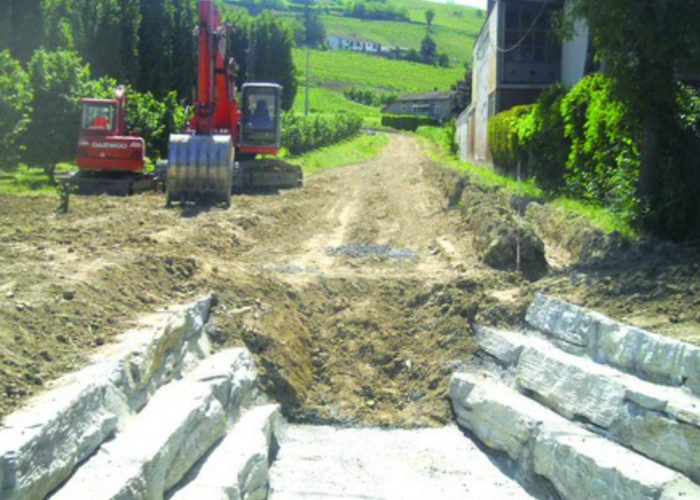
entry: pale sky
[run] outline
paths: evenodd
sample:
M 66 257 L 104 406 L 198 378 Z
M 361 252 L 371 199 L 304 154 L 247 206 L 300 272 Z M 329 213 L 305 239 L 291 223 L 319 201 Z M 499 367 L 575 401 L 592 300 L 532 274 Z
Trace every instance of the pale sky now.
M 459 4 L 466 5 L 479 8 L 486 10 L 486 6 L 487 0 L 454 0 L 454 3 Z M 447 0 L 428 0 L 433 1 L 439 3 L 447 3 Z

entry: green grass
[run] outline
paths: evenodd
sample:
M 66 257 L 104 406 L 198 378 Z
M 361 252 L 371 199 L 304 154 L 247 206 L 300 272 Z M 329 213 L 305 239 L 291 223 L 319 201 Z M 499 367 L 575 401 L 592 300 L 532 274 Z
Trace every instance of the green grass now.
M 433 25 L 458 29 L 477 34 L 485 21 L 485 11 L 481 11 L 481 18 L 479 13 L 479 9 L 461 5 L 450 5 L 443 3 L 430 2 L 425 0 L 398 0 L 397 5 L 408 8 L 410 20 L 420 23 L 425 23 L 425 13 L 428 9 L 432 9 L 435 13 L 435 17 L 433 21 Z
M 49 176 L 45 174 L 43 169 L 39 168 L 31 168 L 21 163 L 16 169 L 4 169 L 0 170 L 0 194 L 19 195 L 29 195 L 43 193 L 51 193 L 56 192 L 56 187 L 50 183 Z M 74 165 L 67 163 L 59 163 L 56 169 L 56 175 L 66 174 L 75 170 Z
M 595 227 L 606 233 L 617 232 L 624 238 L 634 241 L 638 239 L 639 235 L 632 227 L 629 222 L 604 207 L 597 205 L 561 196 L 551 196 L 538 186 L 534 179 L 528 179 L 520 182 L 509 176 L 499 174 L 490 168 L 478 166 L 470 163 L 461 161 L 445 151 L 443 144 L 443 131 L 438 127 L 422 127 L 416 132 L 427 151 L 431 159 L 468 177 L 474 184 L 486 187 L 498 187 L 511 194 L 516 194 L 532 198 L 543 199 L 554 205 L 574 214 L 580 215 Z
M 310 78 L 313 85 L 336 91 L 353 87 L 383 91 L 392 91 L 400 93 L 430 92 L 435 88 L 446 91 L 459 79 L 463 76 L 463 67 L 440 68 L 404 61 L 397 61 L 370 55 L 345 51 L 322 51 L 312 50 L 311 55 L 311 63 Z M 305 51 L 301 49 L 293 49 L 293 55 L 301 85 L 305 78 Z
M 376 158 L 387 145 L 389 141 L 386 134 L 367 135 L 363 134 L 334 145 L 312 151 L 297 157 L 289 157 L 285 161 L 301 166 L 305 174 L 310 174 L 333 168 L 364 162 Z
M 364 117 L 366 124 L 371 125 L 380 121 L 381 115 L 379 108 L 372 107 L 358 103 L 348 99 L 340 92 L 336 92 L 320 87 L 311 87 L 309 92 L 310 98 L 310 112 L 320 114 L 332 113 L 341 111 L 354 113 Z M 296 113 L 303 113 L 305 105 L 305 91 L 303 83 L 298 89 L 293 108 Z
M 347 37 L 354 36 L 368 39 L 389 47 L 399 47 L 420 50 L 421 43 L 426 34 L 426 26 L 423 19 L 423 24 L 388 21 L 377 21 L 335 16 L 322 16 L 328 34 Z M 461 68 L 466 61 L 471 61 L 473 46 L 478 31 L 471 28 L 465 29 L 435 24 L 431 30 L 431 34 L 437 45 L 438 51 L 446 53 L 450 58 L 450 65 Z

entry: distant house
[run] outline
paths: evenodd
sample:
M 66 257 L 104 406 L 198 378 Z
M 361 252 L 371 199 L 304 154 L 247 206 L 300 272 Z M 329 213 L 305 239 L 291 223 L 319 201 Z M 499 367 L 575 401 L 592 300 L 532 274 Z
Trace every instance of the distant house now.
M 563 43 L 558 39 L 551 26 L 550 13 L 570 8 L 571 0 L 489 0 L 487 18 L 474 47 L 473 58 L 472 101 L 469 107 L 458 117 L 456 138 L 461 159 L 482 162 L 491 162 L 487 136 L 487 121 L 498 113 L 517 105 L 533 103 L 544 89 L 557 82 L 573 85 L 594 69 L 593 64 L 592 49 L 586 24 L 580 21 L 576 24 L 574 38 Z
M 370 40 L 363 39 L 356 37 L 342 37 L 334 35 L 331 35 L 327 37 L 328 46 L 330 50 L 350 50 L 358 52 L 363 52 L 375 54 L 379 54 L 382 50 L 381 44 Z
M 452 110 L 451 97 L 451 93 L 435 92 L 407 95 L 399 98 L 395 101 L 385 107 L 381 112 L 385 114 L 406 114 L 431 117 L 442 122 L 449 116 Z

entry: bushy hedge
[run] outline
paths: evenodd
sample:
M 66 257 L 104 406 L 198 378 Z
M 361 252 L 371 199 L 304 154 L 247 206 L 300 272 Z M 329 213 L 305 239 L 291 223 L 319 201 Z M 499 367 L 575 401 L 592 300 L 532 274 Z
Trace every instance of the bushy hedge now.
M 422 126 L 434 126 L 439 125 L 439 121 L 433 118 L 425 116 L 407 115 L 398 115 L 386 114 L 382 116 L 381 125 L 400 130 L 415 131 Z
M 640 138 L 639 126 L 630 116 L 624 104 L 614 98 L 612 87 L 612 81 L 600 74 L 594 74 L 583 79 L 565 96 L 561 104 L 565 137 L 571 142 L 564 179 L 567 192 L 572 196 L 600 203 L 619 213 L 632 216 L 636 208 L 636 190 L 640 159 L 638 146 Z
M 568 91 L 568 87 L 562 84 L 556 84 L 543 92 L 532 108 L 531 112 L 518 121 L 516 125 L 519 145 L 524 149 L 527 156 L 526 161 L 527 175 L 536 178 L 541 186 L 549 190 L 555 190 L 561 188 L 564 182 L 563 178 L 570 147 L 570 142 L 564 135 L 564 118 L 561 111 L 561 105 L 564 97 Z
M 517 130 L 519 121 L 529 115 L 533 108 L 530 104 L 526 106 L 516 106 L 495 116 L 488 121 L 488 141 L 495 165 L 508 171 L 515 171 L 518 161 L 525 161 L 525 151 L 519 141 Z
M 283 114 L 282 127 L 282 142 L 291 154 L 296 155 L 341 141 L 358 133 L 362 125 L 362 117 L 351 113 L 336 113 L 332 115 L 311 115 L 307 117 L 291 112 Z
M 636 187 L 639 169 L 639 129 L 622 102 L 615 99 L 612 90 L 612 81 L 600 74 L 593 74 L 586 77 L 569 91 L 563 85 L 556 85 L 543 93 L 534 105 L 518 106 L 494 116 L 488 123 L 488 138 L 494 162 L 499 167 L 512 171 L 520 160 L 527 174 L 537 178 L 540 185 L 553 192 L 564 191 L 568 196 L 601 204 L 631 221 L 637 213 Z
M 398 98 L 398 94 L 394 93 L 380 93 L 374 90 L 369 89 L 361 90 L 363 89 L 358 89 L 352 88 L 343 92 L 345 97 L 353 101 L 370 106 L 384 106 L 393 102 Z

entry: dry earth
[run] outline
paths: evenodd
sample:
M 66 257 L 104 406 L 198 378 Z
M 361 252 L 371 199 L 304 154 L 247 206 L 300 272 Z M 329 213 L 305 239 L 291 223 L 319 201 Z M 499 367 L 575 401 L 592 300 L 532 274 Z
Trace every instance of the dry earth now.
M 62 373 L 79 367 L 90 353 L 147 311 L 212 291 L 218 296 L 213 335 L 219 345 L 245 344 L 256 354 L 266 390 L 281 402 L 288 417 L 302 421 L 375 424 L 406 427 L 440 425 L 452 419 L 445 393 L 450 374 L 473 353 L 472 321 L 512 324 L 520 320 L 534 291 L 542 290 L 605 310 L 616 317 L 700 343 L 700 268 L 697 248 L 653 244 L 639 245 L 609 258 L 573 266 L 550 238 L 544 242 L 557 256 L 558 270 L 533 284 L 511 271 L 495 270 L 482 263 L 472 244 L 473 237 L 460 209 L 452 209 L 438 181 L 442 169 L 430 163 L 412 138 L 393 135 L 389 146 L 377 160 L 311 176 L 303 189 L 272 195 L 236 196 L 232 210 L 164 209 L 162 197 L 151 193 L 131 198 L 73 197 L 68 215 L 55 214 L 56 196 L 0 197 L 0 417 Z

